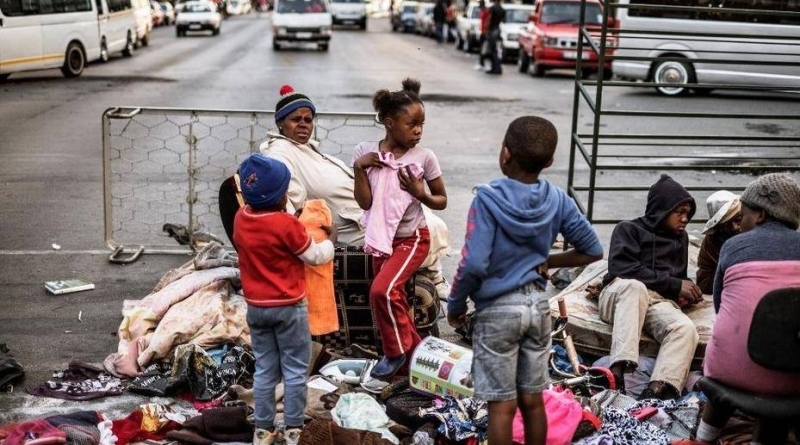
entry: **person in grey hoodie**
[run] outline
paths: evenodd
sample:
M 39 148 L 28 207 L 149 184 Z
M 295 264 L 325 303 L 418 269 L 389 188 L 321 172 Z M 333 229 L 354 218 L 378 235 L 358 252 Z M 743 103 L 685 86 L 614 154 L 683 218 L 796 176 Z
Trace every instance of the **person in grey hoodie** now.
M 640 337 L 643 329 L 661 344 L 648 388 L 640 395 L 639 399 L 652 398 L 670 399 L 680 395 L 699 339 L 695 325 L 680 309 L 702 301 L 702 290 L 687 277 L 688 255 L 688 236 L 685 229 L 696 210 L 695 201 L 686 189 L 665 173 L 649 190 L 645 216 L 619 223 L 613 231 L 610 244 L 608 268 L 598 302 L 600 319 L 612 325 L 611 368 L 619 388 L 624 390 L 624 373 L 633 371 L 638 362 Z
M 545 444 L 547 424 L 542 393 L 548 383 L 548 359 L 551 346 L 551 322 L 548 295 L 544 292 L 548 267 L 571 267 L 585 265 L 603 258 L 602 247 L 593 228 L 564 191 L 539 177 L 541 171 L 551 165 L 557 144 L 557 132 L 552 123 L 540 117 L 526 116 L 514 120 L 508 127 L 500 154 L 500 169 L 506 177 L 478 187 L 469 212 L 462 257 L 448 301 L 448 321 L 455 328 L 464 323 L 468 296 L 476 307 L 473 343 L 474 358 L 472 368 L 475 396 L 488 402 L 489 421 L 488 440 L 490 444 L 510 444 L 512 440 L 512 422 L 519 405 L 523 414 L 526 444 Z M 550 256 L 551 246 L 559 233 L 575 248 Z

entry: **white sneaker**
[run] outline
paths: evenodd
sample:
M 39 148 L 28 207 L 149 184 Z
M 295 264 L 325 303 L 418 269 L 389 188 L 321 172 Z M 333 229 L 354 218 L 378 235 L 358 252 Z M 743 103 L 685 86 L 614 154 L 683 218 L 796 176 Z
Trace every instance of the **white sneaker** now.
M 293 428 L 291 429 L 287 429 L 284 436 L 285 441 L 286 445 L 298 445 L 302 431 L 301 429 L 297 428 Z
M 273 445 L 278 435 L 278 430 L 271 431 L 264 429 L 256 428 L 253 438 L 253 445 Z
M 447 300 L 448 297 L 451 291 L 451 285 L 447 280 L 443 278 L 440 282 L 435 285 L 439 299 L 442 300 Z
M 479 71 L 484 70 L 484 66 L 480 65 L 481 64 L 477 64 L 474 66 L 474 70 Z

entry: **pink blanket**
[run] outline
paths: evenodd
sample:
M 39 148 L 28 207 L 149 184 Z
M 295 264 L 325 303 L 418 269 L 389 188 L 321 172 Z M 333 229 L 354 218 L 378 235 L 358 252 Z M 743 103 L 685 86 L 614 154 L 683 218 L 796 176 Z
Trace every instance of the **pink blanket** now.
M 769 370 L 751 361 L 747 349 L 747 341 L 753 314 L 760 299 L 768 292 L 780 288 L 800 286 L 800 261 L 756 261 L 737 264 L 727 269 L 724 278 L 720 309 L 713 328 L 712 337 L 707 346 L 704 367 L 705 375 L 719 381 L 741 389 L 766 395 L 800 395 L 800 375 Z

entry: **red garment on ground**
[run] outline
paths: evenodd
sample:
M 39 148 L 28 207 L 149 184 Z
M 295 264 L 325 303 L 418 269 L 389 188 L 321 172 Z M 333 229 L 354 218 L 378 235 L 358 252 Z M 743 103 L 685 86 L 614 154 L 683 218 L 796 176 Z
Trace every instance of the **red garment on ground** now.
M 405 284 L 416 272 L 427 256 L 430 246 L 430 235 L 427 228 L 417 229 L 415 236 L 404 238 L 395 238 L 393 242 L 393 254 L 388 257 L 372 257 L 375 276 L 370 289 L 370 301 L 381 336 L 384 354 L 388 357 L 395 357 L 412 352 L 421 340 L 417 333 L 414 321 L 407 300 Z
M 67 443 L 65 432 L 60 430 L 43 419 L 35 420 L 14 425 L 7 431 L 7 437 L 2 441 L 3 445 L 59 445 Z
M 148 432 L 141 429 L 141 425 L 143 416 L 141 410 L 136 410 L 123 419 L 112 421 L 112 430 L 118 439 L 115 445 L 126 445 L 132 442 L 137 442 L 147 440 L 161 441 L 165 439 L 168 432 L 181 428 L 181 425 L 173 421 L 169 421 L 158 432 Z

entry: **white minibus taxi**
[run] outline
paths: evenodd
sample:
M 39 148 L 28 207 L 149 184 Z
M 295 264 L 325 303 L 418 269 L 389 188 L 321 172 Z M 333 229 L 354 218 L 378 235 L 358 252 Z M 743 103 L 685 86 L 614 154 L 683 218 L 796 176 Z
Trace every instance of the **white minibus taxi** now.
M 136 40 L 135 27 L 130 0 L 0 0 L 0 80 L 4 80 L 14 72 L 59 68 L 67 78 L 79 76 L 88 62 L 99 59 L 105 61 L 111 53 L 122 51 L 126 55 L 131 55 Z
M 620 0 L 616 16 L 621 32 L 614 56 L 627 59 L 615 59 L 612 65 L 614 75 L 619 78 L 669 84 L 657 87 L 658 92 L 667 95 L 682 95 L 695 84 L 783 87 L 793 90 L 800 87 L 800 0 L 718 0 L 708 1 L 686 0 Z M 646 57 L 668 57 L 682 60 L 635 60 Z M 693 59 L 705 59 L 713 62 L 701 62 Z M 702 94 L 710 89 L 699 89 Z

